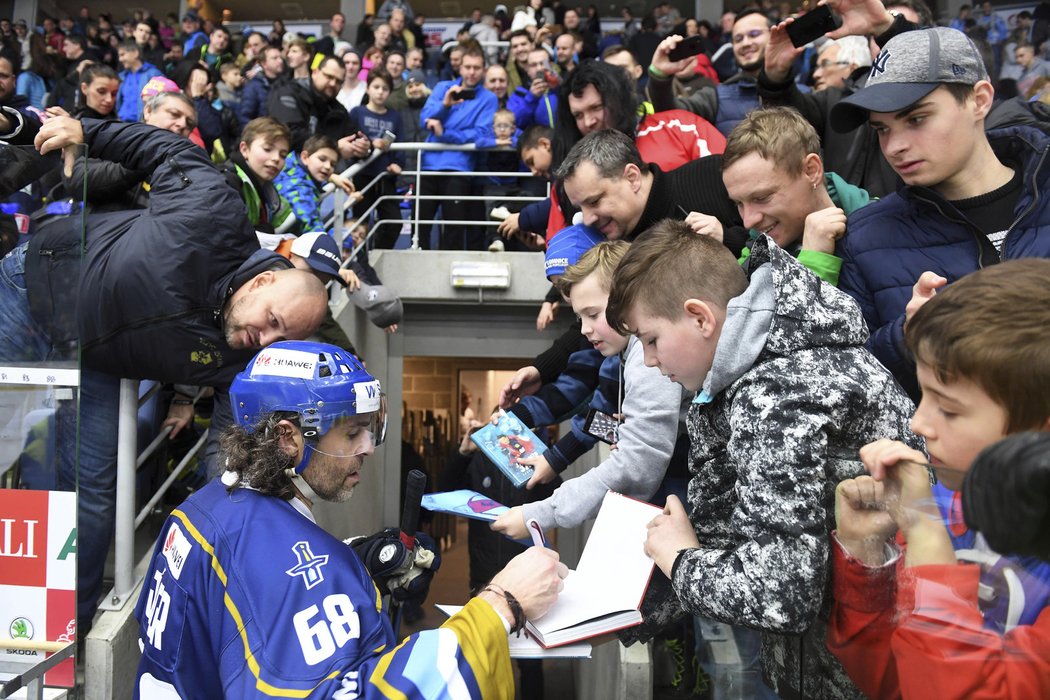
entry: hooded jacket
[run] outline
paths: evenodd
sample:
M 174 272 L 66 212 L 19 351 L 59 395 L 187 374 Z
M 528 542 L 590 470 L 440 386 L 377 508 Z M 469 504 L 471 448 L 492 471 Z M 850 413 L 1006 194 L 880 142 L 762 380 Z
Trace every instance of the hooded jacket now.
M 523 514 L 526 519 L 535 518 L 542 527 L 575 527 L 596 516 L 606 491 L 610 490 L 647 501 L 659 488 L 678 445 L 682 418 L 688 405 L 689 396 L 682 387 L 661 374 L 657 368 L 645 366 L 642 343 L 632 335 L 621 359 L 617 356 L 605 359 L 601 370 L 605 381 L 600 383 L 591 406 L 609 414 L 616 412 L 631 417 L 619 426 L 617 448 L 602 463 L 580 476 L 564 482 L 548 499 L 523 505 Z M 559 450 L 549 463 L 558 472 L 595 444 L 574 419 L 573 429 L 551 450 Z M 622 396 L 608 397 L 602 390 L 622 390 Z M 557 459 L 563 449 L 569 451 L 570 460 Z M 622 380 L 616 377 L 622 366 Z
M 1015 126 L 988 132 L 989 143 L 1002 163 L 1020 163 L 1023 170 L 1023 183 L 1000 255 L 985 235 L 964 217 L 952 204 L 929 188 L 909 186 L 852 214 L 848 220 L 848 234 L 840 243 L 836 252 L 843 260 L 839 287 L 852 296 L 860 306 L 871 333 L 867 346 L 905 387 L 917 391 L 913 363 L 904 346 L 904 312 L 916 281 L 924 271 L 931 270 L 953 282 L 965 275 L 1002 260 L 1029 257 L 1050 258 L 1050 199 L 1045 195 L 1050 178 L 1050 136 L 1033 127 Z
M 829 534 L 834 525 L 834 490 L 839 481 L 863 474 L 858 448 L 880 437 L 918 444 L 908 427 L 913 405 L 888 372 L 862 347 L 867 334 L 861 314 L 849 297 L 822 281 L 764 235 L 752 246 L 748 289 L 730 302 L 710 370 L 687 418 L 691 448 L 689 498 L 693 524 L 701 546 L 681 553 L 671 573 L 674 596 L 649 596 L 643 605 L 647 628 L 655 629 L 682 610 L 763 631 L 763 666 L 770 685 L 783 698 L 853 698 L 861 696 L 824 644 L 830 603 Z

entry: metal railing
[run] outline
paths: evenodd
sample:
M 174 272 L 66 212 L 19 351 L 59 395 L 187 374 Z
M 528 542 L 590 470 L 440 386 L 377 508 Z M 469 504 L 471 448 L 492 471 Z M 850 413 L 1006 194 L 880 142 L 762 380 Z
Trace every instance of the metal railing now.
M 125 605 L 138 582 L 133 575 L 135 532 L 207 441 L 208 431 L 204 433 L 137 514 L 135 510 L 135 485 L 137 469 L 157 450 L 171 432 L 170 425 L 162 429 L 141 454 L 137 453 L 137 416 L 139 407 L 157 392 L 159 385 L 139 399 L 139 380 L 121 379 L 119 411 L 115 534 L 114 545 L 114 586 L 98 606 L 104 610 L 119 610 Z M 509 196 L 421 196 L 418 191 L 424 177 L 475 176 L 510 177 L 532 177 L 528 172 L 502 172 L 472 171 L 468 173 L 423 171 L 421 167 L 422 152 L 427 151 L 467 151 L 500 149 L 476 149 L 474 145 L 454 145 L 427 143 L 394 143 L 391 150 L 417 150 L 416 170 L 402 172 L 415 178 L 412 220 L 414 224 L 412 247 L 419 248 L 419 224 L 443 223 L 453 225 L 498 226 L 499 221 L 418 220 L 419 199 L 474 201 L 497 199 L 510 202 L 538 201 L 543 197 Z M 325 197 L 335 197 L 333 214 L 325 223 L 341 245 L 346 211 L 354 202 L 340 189 L 329 184 L 324 187 Z M 376 221 L 361 244 L 355 247 L 346 264 L 370 241 L 380 225 L 392 223 L 403 224 L 404 219 Z M 343 177 L 351 178 L 380 155 L 377 150 L 367 159 L 356 163 L 342 173 Z M 383 195 L 369 207 L 354 216 L 359 220 L 366 220 L 382 200 L 401 199 L 402 195 Z M 382 175 L 378 175 L 363 188 L 365 192 L 377 185 Z
M 496 227 L 501 222 L 485 218 L 481 220 L 419 219 L 419 201 L 489 201 L 495 199 L 504 202 L 533 202 L 543 200 L 544 196 L 466 195 L 462 196 L 422 195 L 421 190 L 424 177 L 473 177 L 533 178 L 532 173 L 519 171 L 471 171 L 467 172 L 449 171 L 430 171 L 422 169 L 422 154 L 429 151 L 490 152 L 510 151 L 509 147 L 500 147 L 480 149 L 473 144 L 460 145 L 422 142 L 396 142 L 390 146 L 392 151 L 416 151 L 416 164 L 414 170 L 403 170 L 401 175 L 415 178 L 413 185 L 411 222 L 413 230 L 411 248 L 419 249 L 420 225 L 432 225 L 438 223 L 461 226 Z M 333 215 L 325 221 L 325 228 L 332 231 L 338 243 L 342 245 L 344 224 L 347 212 L 353 204 L 353 200 L 340 189 L 334 189 Z M 364 240 L 353 248 L 350 259 L 354 258 L 360 250 L 369 244 L 379 227 L 384 224 L 404 224 L 404 219 L 383 219 L 377 221 L 370 227 Z M 361 212 L 354 211 L 354 217 L 359 222 L 367 220 L 382 201 L 401 200 L 405 197 L 400 194 L 382 195 Z M 381 154 L 376 151 L 366 162 L 356 163 L 343 173 L 343 177 L 350 177 Z M 365 193 L 377 186 L 386 173 L 379 173 L 359 192 Z M 546 196 L 550 196 L 548 183 Z M 325 192 L 331 192 L 328 185 Z
M 44 642 L 28 640 L 17 640 L 14 644 L 4 645 L 3 648 L 10 649 L 49 652 L 50 656 L 28 668 L 27 664 L 14 661 L 0 661 L 0 671 L 18 674 L 0 684 L 0 699 L 8 698 L 24 688 L 26 689 L 26 697 L 30 700 L 42 700 L 44 687 L 43 680 L 46 673 L 73 655 L 76 643 L 72 641 L 66 642 Z

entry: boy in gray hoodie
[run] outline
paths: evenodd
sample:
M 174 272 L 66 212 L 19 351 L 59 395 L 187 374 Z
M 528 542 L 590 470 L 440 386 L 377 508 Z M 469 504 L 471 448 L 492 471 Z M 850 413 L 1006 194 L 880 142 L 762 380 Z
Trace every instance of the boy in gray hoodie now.
M 685 612 L 762 630 L 762 659 L 767 682 L 780 697 L 831 698 L 862 697 L 824 644 L 830 606 L 829 545 L 835 484 L 863 472 L 857 450 L 870 440 L 890 436 L 915 444 L 909 429 L 910 401 L 886 370 L 863 347 L 868 330 L 853 300 L 819 279 L 764 235 L 754 241 L 746 272 L 722 244 L 666 219 L 635 240 L 614 274 L 607 313 L 610 326 L 639 337 L 647 363 L 697 395 L 688 414 L 690 453 L 689 515 L 676 497 L 668 497 L 665 512 L 650 524 L 645 549 L 669 578 L 673 592 L 652 587 L 642 610 L 646 623 L 624 635 L 628 641 L 641 638 Z
M 631 244 L 618 241 L 599 243 L 583 255 L 576 264 L 567 268 L 557 284 L 581 320 L 581 332 L 605 358 L 605 362 L 619 365 L 621 392 L 617 407 L 609 410 L 627 417 L 618 428 L 615 449 L 602 463 L 580 476 L 564 482 L 549 498 L 513 508 L 498 519 L 491 527 L 515 539 L 528 538 L 526 519 L 535 519 L 543 527 L 575 527 L 596 516 L 606 492 L 610 489 L 646 501 L 655 494 L 663 481 L 680 433 L 685 431 L 680 425 L 693 395 L 644 364 L 642 349 L 637 339 L 622 335 L 606 323 L 605 310 L 612 274 Z

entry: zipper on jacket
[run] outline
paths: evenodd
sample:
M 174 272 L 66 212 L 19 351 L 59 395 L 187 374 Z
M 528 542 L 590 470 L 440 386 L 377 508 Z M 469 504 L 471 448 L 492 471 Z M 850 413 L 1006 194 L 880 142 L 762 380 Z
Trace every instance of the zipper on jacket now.
M 988 240 L 984 233 L 978 229 L 975 225 L 964 216 L 959 215 L 961 218 L 956 217 L 957 212 L 948 212 L 942 207 L 941 202 L 947 202 L 947 200 L 931 198 L 926 196 L 919 190 L 912 190 L 913 194 L 919 201 L 923 201 L 932 206 L 947 220 L 960 224 L 967 228 L 970 232 L 978 249 L 978 269 L 984 269 L 985 249 L 984 242 Z M 990 241 L 987 242 L 991 245 Z
M 1009 238 L 1017 224 L 1031 212 L 1034 210 L 1040 199 L 1040 190 L 1035 181 L 1046 159 L 1048 151 L 1050 151 L 1050 144 L 1043 149 L 1038 163 L 1032 172 L 1032 177 L 1031 188 L 1034 194 L 1032 201 L 1028 207 L 1018 215 L 1007 230 L 1003 240 L 1001 259 L 1005 258 L 1005 254 Z

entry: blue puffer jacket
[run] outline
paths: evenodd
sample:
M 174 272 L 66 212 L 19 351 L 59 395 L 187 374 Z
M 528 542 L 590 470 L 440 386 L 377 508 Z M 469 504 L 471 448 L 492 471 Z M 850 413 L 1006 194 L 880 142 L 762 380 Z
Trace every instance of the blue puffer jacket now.
M 954 206 L 928 188 L 906 187 L 849 215 L 847 233 L 836 251 L 843 261 L 839 286 L 858 302 L 871 332 L 867 347 L 911 393 L 915 390 L 914 367 L 903 345 L 904 312 L 916 281 L 923 271 L 932 270 L 952 282 L 969 273 L 1002 260 L 987 238 L 956 210 Z M 1036 128 L 1015 126 L 987 132 L 990 143 L 1002 163 L 1024 163 L 1023 189 L 1003 247 L 1002 259 L 1033 257 L 1050 258 L 1050 197 L 1044 196 L 1050 176 L 1050 137 Z
M 143 114 L 143 101 L 141 96 L 142 90 L 151 78 L 164 76 L 162 72 L 154 65 L 144 62 L 138 70 L 134 71 L 126 69 L 119 72 L 121 83 L 118 89 L 116 113 L 119 119 L 123 121 L 141 121 Z
M 715 87 L 718 98 L 718 108 L 714 123 L 719 132 L 728 137 L 734 127 L 751 111 L 759 107 L 757 84 L 752 80 L 747 78 L 721 84 Z
M 245 84 L 239 108 L 238 116 L 243 125 L 257 117 L 268 116 L 267 101 L 272 82 L 264 74 L 260 72 Z
M 453 85 L 460 85 L 461 79 L 454 81 L 444 81 L 437 84 L 421 110 L 420 124 L 424 129 L 427 119 L 438 119 L 443 124 L 443 134 L 437 138 L 431 131 L 425 140 L 429 143 L 473 144 L 491 127 L 498 104 L 496 96 L 479 84 L 476 88 L 476 99 L 460 101 L 445 109 L 443 102 L 445 94 Z M 456 151 L 426 151 L 422 157 L 422 169 L 428 171 L 444 170 L 465 172 L 476 170 L 476 154 L 472 152 Z

